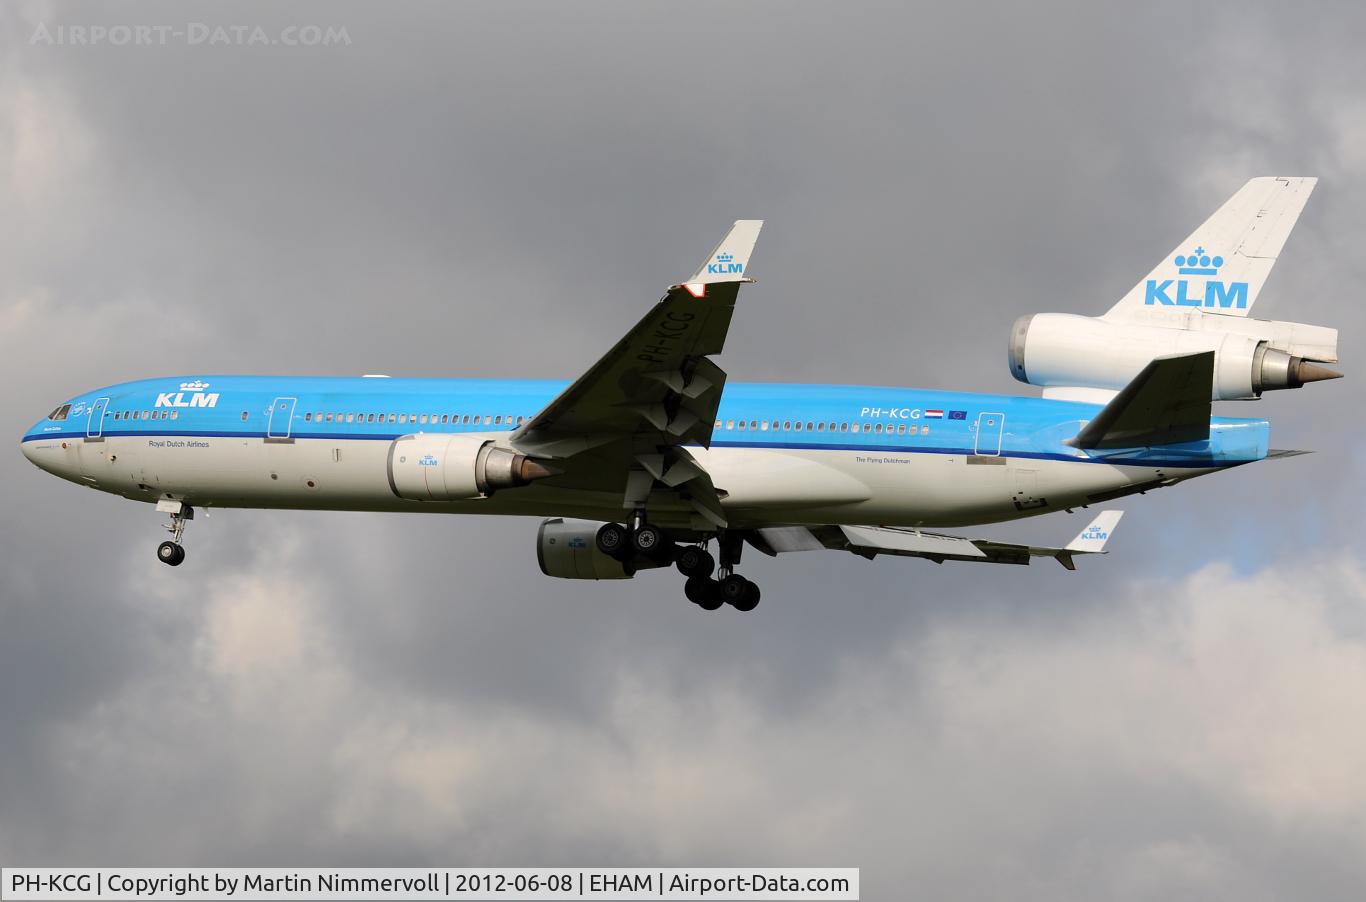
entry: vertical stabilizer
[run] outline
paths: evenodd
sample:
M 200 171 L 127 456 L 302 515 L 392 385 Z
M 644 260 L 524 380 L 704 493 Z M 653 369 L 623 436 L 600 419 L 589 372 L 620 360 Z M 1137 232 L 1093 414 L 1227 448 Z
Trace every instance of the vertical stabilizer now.
M 1247 317 L 1318 179 L 1307 177 L 1258 177 L 1250 180 L 1104 315 L 1106 320 L 1149 319 L 1195 311 L 1239 317 Z

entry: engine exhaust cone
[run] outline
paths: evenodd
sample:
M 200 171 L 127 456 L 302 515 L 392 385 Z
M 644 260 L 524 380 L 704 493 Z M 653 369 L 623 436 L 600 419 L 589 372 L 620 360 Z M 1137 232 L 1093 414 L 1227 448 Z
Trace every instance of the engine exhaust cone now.
M 1297 388 L 1312 382 L 1323 381 L 1342 378 L 1344 374 L 1305 360 L 1299 360 L 1298 364 L 1293 368 L 1291 386 Z

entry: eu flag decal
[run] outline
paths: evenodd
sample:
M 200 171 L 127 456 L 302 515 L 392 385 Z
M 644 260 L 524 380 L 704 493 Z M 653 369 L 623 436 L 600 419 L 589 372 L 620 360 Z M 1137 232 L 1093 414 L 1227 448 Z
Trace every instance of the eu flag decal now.
M 948 412 L 948 420 L 966 420 L 966 411 L 960 410 L 952 410 Z

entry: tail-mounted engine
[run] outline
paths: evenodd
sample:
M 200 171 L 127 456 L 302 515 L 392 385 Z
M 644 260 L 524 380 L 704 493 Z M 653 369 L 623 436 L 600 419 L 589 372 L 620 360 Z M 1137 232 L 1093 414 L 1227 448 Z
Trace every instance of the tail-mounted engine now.
M 1045 396 L 1065 397 L 1069 388 L 1120 390 L 1154 358 L 1215 351 L 1215 370 L 1211 400 L 1252 399 L 1269 390 L 1296 388 L 1310 382 L 1338 378 L 1342 375 L 1318 364 L 1337 361 L 1337 329 L 1295 323 L 1257 320 L 1197 313 L 1185 318 L 1154 318 L 1150 321 L 1116 320 L 1046 312 L 1019 318 L 1010 335 L 1009 362 L 1012 374 L 1020 381 L 1045 387 Z
M 391 445 L 388 458 L 388 478 L 394 494 L 401 498 L 420 501 L 444 501 L 474 499 L 490 496 L 496 490 L 524 486 L 536 480 L 555 475 L 559 472 L 515 450 L 500 446 L 488 435 L 466 434 L 418 434 L 398 437 Z

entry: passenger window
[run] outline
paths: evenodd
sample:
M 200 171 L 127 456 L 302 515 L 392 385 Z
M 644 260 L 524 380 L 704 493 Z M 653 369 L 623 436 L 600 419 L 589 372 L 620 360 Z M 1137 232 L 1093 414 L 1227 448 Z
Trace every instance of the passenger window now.
M 920 428 L 920 435 L 927 435 L 930 431 L 928 425 L 922 425 Z
M 856 433 L 860 432 L 860 424 L 854 422 L 851 427 L 851 432 Z
M 354 423 L 355 419 L 355 415 L 349 412 L 346 416 L 346 423 Z
M 311 422 L 312 416 L 312 412 L 306 412 L 304 418 L 305 422 Z
M 466 425 L 470 424 L 471 419 L 470 415 L 463 415 L 462 420 L 462 425 Z
M 407 414 L 400 414 L 398 417 L 398 422 L 401 424 L 407 424 Z
M 494 417 L 494 424 L 501 424 L 502 420 L 502 415 L 498 415 Z
M 790 431 L 792 427 L 791 421 L 784 421 L 784 425 L 783 427 L 784 431 Z
M 443 425 L 448 423 L 449 419 L 448 415 L 442 415 L 440 421 Z
M 807 431 L 813 431 L 815 425 L 811 422 L 807 422 L 806 427 Z
M 491 417 L 488 415 L 483 415 L 483 424 L 488 426 L 491 422 Z
M 795 424 L 795 431 L 802 431 L 803 427 L 802 422 L 798 421 Z
M 420 424 L 426 424 L 428 420 L 427 414 L 420 415 Z
M 875 427 L 875 432 L 879 434 L 883 433 L 883 424 L 879 423 Z
M 170 413 L 170 419 L 174 420 L 178 419 L 178 410 L 172 410 Z
M 734 428 L 734 420 L 727 420 L 725 425 L 725 429 L 730 430 Z
M 840 424 L 840 432 L 847 432 L 850 425 L 846 422 Z
M 387 420 L 388 424 L 394 424 L 396 421 L 396 417 L 394 413 L 389 413 Z
M 904 434 L 906 430 L 905 424 L 899 424 L 897 427 L 897 434 Z

